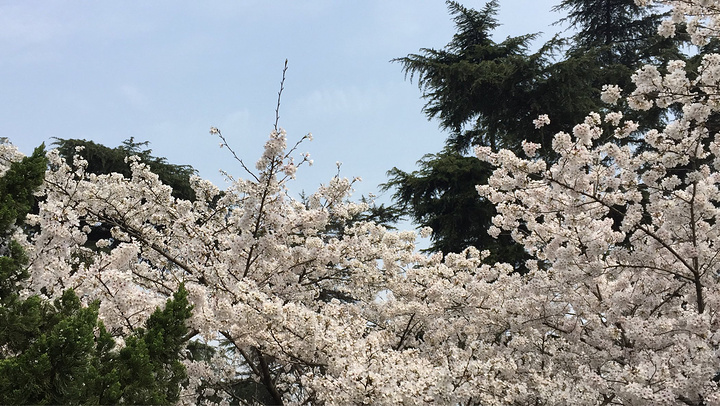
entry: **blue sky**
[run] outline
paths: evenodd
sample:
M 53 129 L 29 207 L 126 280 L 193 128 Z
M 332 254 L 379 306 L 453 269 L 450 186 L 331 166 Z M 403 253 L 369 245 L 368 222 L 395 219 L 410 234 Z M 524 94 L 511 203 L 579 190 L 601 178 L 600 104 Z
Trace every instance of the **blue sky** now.
M 280 114 L 280 125 L 287 130 L 291 143 L 311 131 L 315 140 L 303 145 L 299 152 L 310 152 L 315 165 L 298 171 L 298 181 L 291 185 L 292 192 L 312 191 L 336 173 L 336 161 L 343 162 L 341 175 L 364 179 L 356 188 L 356 196 L 377 192 L 377 185 L 386 180 L 385 172 L 395 166 L 407 171 L 415 169 L 415 162 L 425 154 L 439 151 L 446 136 L 420 111 L 423 105 L 417 85 L 404 79 L 400 64 L 388 62 L 424 48 L 441 48 L 450 41 L 455 29 L 443 0 L 316 0 L 152 1 L 0 0 L 0 136 L 7 137 L 26 154 L 42 142 L 49 144 L 52 137 L 87 139 L 113 147 L 132 136 L 139 141 L 149 141 L 155 155 L 167 157 L 171 163 L 192 165 L 204 177 L 223 187 L 221 169 L 243 178 L 241 168 L 208 132 L 211 126 L 219 127 L 245 163 L 254 164 L 274 122 L 275 106 L 284 60 L 290 60 Z M 499 20 L 503 24 L 496 34 L 496 40 L 532 32 L 545 32 L 545 40 L 563 28 L 550 25 L 563 16 L 549 11 L 559 0 L 500 0 Z M 466 7 L 481 8 L 485 1 L 465 1 Z

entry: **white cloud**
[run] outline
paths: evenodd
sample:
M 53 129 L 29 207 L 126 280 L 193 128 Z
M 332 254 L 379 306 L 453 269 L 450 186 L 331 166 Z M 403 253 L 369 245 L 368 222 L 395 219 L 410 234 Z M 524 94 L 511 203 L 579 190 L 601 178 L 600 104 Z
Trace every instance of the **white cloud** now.
M 384 90 L 377 87 L 369 87 L 363 88 L 356 86 L 326 88 L 312 91 L 308 94 L 296 101 L 295 105 L 292 109 L 309 113 L 317 116 L 332 115 L 346 115 L 357 116 L 362 115 L 374 110 L 380 109 L 387 105 L 390 99 L 390 95 Z

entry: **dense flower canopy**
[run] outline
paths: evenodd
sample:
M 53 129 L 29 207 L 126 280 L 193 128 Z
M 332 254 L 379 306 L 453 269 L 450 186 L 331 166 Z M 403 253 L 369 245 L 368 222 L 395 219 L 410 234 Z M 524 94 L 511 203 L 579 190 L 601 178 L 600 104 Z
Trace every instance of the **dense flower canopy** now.
M 90 174 L 79 155 L 71 166 L 51 151 L 38 214 L 28 216 L 29 229 L 16 231 L 30 259 L 28 292 L 57 297 L 70 287 L 86 302 L 101 300 L 99 315 L 120 342 L 183 284 L 194 307 L 190 325 L 195 343 L 207 343 L 212 350 L 204 358 L 188 353 L 185 362 L 190 378 L 183 390 L 183 403 L 369 404 L 552 405 L 660 405 L 665 404 L 720 405 L 720 331 L 720 223 L 720 137 L 707 124 L 719 110 L 720 54 L 705 54 L 697 72 L 689 72 L 682 61 L 663 67 L 646 66 L 632 77 L 637 88 L 628 94 L 610 83 L 605 89 L 606 112 L 590 112 L 584 122 L 554 136 L 552 147 L 559 158 L 550 164 L 536 157 L 537 144 L 523 143 L 524 156 L 477 147 L 477 157 L 498 167 L 486 185 L 478 185 L 479 196 L 495 203 L 498 213 L 489 232 L 510 231 L 532 256 L 526 276 L 515 273 L 510 265 L 485 263 L 489 253 L 470 248 L 459 254 L 425 256 L 415 251 L 415 232 L 396 232 L 356 217 L 368 207 L 349 199 L 353 181 L 337 176 L 302 201 L 289 197 L 286 186 L 310 157 L 297 153 L 300 142 L 288 149 L 285 131 L 274 129 L 255 168 L 234 179 L 225 191 L 198 177 L 191 179 L 196 201 L 179 200 L 140 159 L 129 159 L 132 176 Z M 675 24 L 686 22 L 695 44 L 702 45 L 717 37 L 720 6 L 716 0 L 667 1 L 674 11 L 659 32 L 671 36 Z M 636 135 L 638 126 L 611 108 L 623 96 L 633 108 L 679 107 L 667 126 Z M 110 224 L 113 238 L 88 245 L 87 235 L 94 223 Z M 20 156 L 3 144 L 0 172 Z M 614 142 L 632 135 L 638 140 L 628 145 Z M 539 127 L 553 119 L 543 115 L 534 122 Z

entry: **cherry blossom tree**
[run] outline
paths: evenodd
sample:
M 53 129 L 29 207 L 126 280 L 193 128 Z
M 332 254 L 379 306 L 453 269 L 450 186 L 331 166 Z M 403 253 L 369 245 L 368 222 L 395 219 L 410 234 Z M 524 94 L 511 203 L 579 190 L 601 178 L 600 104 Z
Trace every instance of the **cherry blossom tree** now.
M 608 110 L 589 114 L 583 123 L 555 135 L 551 146 L 559 158 L 550 165 L 535 155 L 540 145 L 524 142 L 525 157 L 479 146 L 477 157 L 497 167 L 487 184 L 476 189 L 497 206 L 490 234 L 509 231 L 531 256 L 526 276 L 515 273 L 510 265 L 486 263 L 490 253 L 471 248 L 456 254 L 426 256 L 415 251 L 415 232 L 395 232 L 370 221 L 351 221 L 367 206 L 350 201 L 353 180 L 336 176 L 303 201 L 291 198 L 286 187 L 310 158 L 297 152 L 309 135 L 288 148 L 286 134 L 276 124 L 254 169 L 236 155 L 245 177 L 228 177 L 231 185 L 224 191 L 197 176 L 191 179 L 196 201 L 179 200 L 138 158 L 128 158 L 132 176 L 88 174 L 79 154 L 70 166 L 55 152 L 50 152 L 39 212 L 26 219 L 36 232 L 21 238 L 29 259 L 30 291 L 56 297 L 70 287 L 85 301 L 100 300 L 99 316 L 120 342 L 183 284 L 194 312 L 189 321 L 193 343 L 207 344 L 204 357 L 189 351 L 184 362 L 189 376 L 182 393 L 182 403 L 267 404 L 634 405 L 720 405 L 719 311 L 720 227 L 720 136 L 708 130 L 707 121 L 719 108 L 720 56 L 706 53 L 697 72 L 689 72 L 681 61 L 663 67 L 645 66 L 633 76 L 636 89 L 629 93 L 610 83 L 604 90 Z M 659 32 L 672 36 L 672 24 L 685 22 L 697 45 L 716 37 L 718 1 L 685 0 L 666 3 L 675 9 Z M 611 108 L 622 96 L 636 109 L 676 106 L 678 113 L 665 127 L 634 135 L 638 127 Z M 112 225 L 112 240 L 98 241 L 99 251 L 83 245 L 94 222 Z M 231 154 L 236 154 L 218 128 L 210 129 Z M 638 141 L 627 145 L 613 141 L 633 134 Z M 541 116 L 534 124 L 544 126 L 553 118 Z
M 46 175 L 39 212 L 28 217 L 27 223 L 39 231 L 25 239 L 31 279 L 28 289 L 54 297 L 70 287 L 84 300 L 100 300 L 99 313 L 109 331 L 121 338 L 137 329 L 182 283 L 194 308 L 190 322 L 194 342 L 207 343 L 205 358 L 189 353 L 185 364 L 190 377 L 184 389 L 184 402 L 312 403 L 321 398 L 313 377 L 326 375 L 340 349 L 349 350 L 373 328 L 375 301 L 416 257 L 413 232 L 390 233 L 382 226 L 368 221 L 350 222 L 369 205 L 347 200 L 354 181 L 337 176 L 301 202 L 288 196 L 287 187 L 299 167 L 312 163 L 307 154 L 295 157 L 300 142 L 288 149 L 285 132 L 276 125 L 254 170 L 237 157 L 247 179 L 228 177 L 232 185 L 222 192 L 209 182 L 196 177 L 190 179 L 197 200 L 191 201 L 174 198 L 169 188 L 137 158 L 128 158 L 132 176 L 128 178 L 116 173 L 100 175 L 86 172 L 87 163 L 78 152 L 71 166 L 55 151 L 49 153 L 50 167 Z M 94 222 L 112 226 L 112 239 L 98 241 L 94 250 L 84 244 Z M 213 127 L 210 133 L 221 138 L 223 147 L 235 154 L 219 130 Z M 338 234 L 337 225 L 346 223 Z
M 655 66 L 645 66 L 632 77 L 636 88 L 626 99 L 634 109 L 679 106 L 679 113 L 664 128 L 647 131 L 636 145 L 619 147 L 613 140 L 628 137 L 638 126 L 616 112 L 592 113 L 569 133 L 556 133 L 551 147 L 561 157 L 552 166 L 534 157 L 538 144 L 525 143 L 526 159 L 507 151 L 492 152 L 487 148 L 476 148 L 477 157 L 498 166 L 487 185 L 477 186 L 480 194 L 494 202 L 499 213 L 490 232 L 509 230 L 535 258 L 527 266 L 534 270 L 525 282 L 524 292 L 533 299 L 526 306 L 517 331 L 507 331 L 513 342 L 518 337 L 538 349 L 534 370 L 540 377 L 573 389 L 571 400 L 586 396 L 589 402 L 608 404 L 716 404 L 720 403 L 718 345 L 719 341 L 718 240 L 720 136 L 708 131 L 708 119 L 718 109 L 718 54 L 703 55 L 699 71 L 688 73 L 682 61 L 669 62 L 664 74 Z M 667 25 L 686 21 L 697 46 L 716 36 L 717 1 L 677 1 L 670 23 L 663 23 L 659 31 L 665 35 L 673 35 Z M 621 89 L 608 85 L 602 99 L 613 104 L 621 97 Z M 557 403 L 557 391 L 546 396 L 534 395 L 550 403 Z M 536 125 L 546 124 L 545 116 Z

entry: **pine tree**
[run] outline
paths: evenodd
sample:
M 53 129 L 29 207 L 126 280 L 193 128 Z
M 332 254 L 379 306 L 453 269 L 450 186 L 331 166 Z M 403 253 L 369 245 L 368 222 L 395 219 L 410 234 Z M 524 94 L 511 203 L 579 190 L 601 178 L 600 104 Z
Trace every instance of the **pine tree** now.
M 119 173 L 128 179 L 131 175 L 130 165 L 126 161 L 129 156 L 137 156 L 166 184 L 172 187 L 172 193 L 175 198 L 193 201 L 196 199 L 195 193 L 190 183 L 190 177 L 198 172 L 191 166 L 168 163 L 167 158 L 152 156 L 152 150 L 147 148 L 149 142 L 136 142 L 133 137 L 123 142 L 120 146 L 113 148 L 87 140 L 56 138 L 54 144 L 66 162 L 73 163 L 76 155 L 87 161 L 86 172 L 98 175 L 114 173 Z M 97 249 L 94 244 L 99 240 L 106 240 L 113 241 L 111 231 L 113 225 L 101 222 L 94 222 L 86 225 L 92 230 L 88 235 L 86 246 L 92 249 Z M 116 243 L 114 241 L 110 248 L 114 247 Z
M 646 64 L 662 65 L 669 60 L 683 60 L 687 58 L 681 51 L 681 44 L 689 42 L 689 38 L 681 26 L 675 38 L 665 38 L 657 33 L 658 27 L 667 14 L 660 13 L 657 6 L 638 6 L 634 0 L 562 0 L 552 11 L 567 11 L 567 16 L 559 20 L 556 24 L 566 24 L 576 32 L 571 41 L 564 61 L 587 60 L 591 69 L 592 93 L 596 105 L 600 88 L 605 84 L 615 84 L 626 90 L 631 90 L 633 86 L 630 78 L 634 71 Z M 627 118 L 635 120 L 644 128 L 653 128 L 664 121 L 667 112 L 656 107 L 649 111 L 637 112 L 622 105 L 620 107 Z M 604 106 L 596 106 L 594 110 L 598 110 Z
M 567 11 L 567 16 L 558 21 L 558 24 L 567 24 L 576 31 L 569 51 L 572 55 L 594 49 L 594 55 L 601 66 L 619 65 L 629 68 L 655 61 L 663 61 L 679 56 L 676 40 L 665 38 L 657 34 L 657 28 L 663 18 L 668 16 L 658 12 L 657 6 L 639 6 L 632 0 L 562 0 L 557 6 L 553 7 L 553 11 Z
M 644 63 L 681 57 L 678 42 L 682 35 L 673 41 L 664 39 L 648 28 L 657 26 L 662 16 L 636 7 L 633 0 L 565 0 L 555 10 L 570 10 L 570 14 L 561 21 L 579 29 L 578 35 L 569 39 L 553 38 L 535 53 L 528 52 L 530 42 L 537 37 L 532 34 L 508 38 L 498 44 L 491 39 L 492 32 L 499 24 L 495 18 L 499 5 L 497 1 L 492 1 L 479 11 L 468 9 L 455 2 L 447 2 L 458 31 L 444 50 L 422 49 L 420 53 L 395 60 L 401 63 L 406 76 L 417 79 L 423 96 L 427 101 L 424 110 L 429 119 L 438 118 L 441 128 L 450 131 L 444 152 L 428 155 L 419 162 L 420 169 L 412 172 L 392 169 L 384 189 L 395 189 L 394 200 L 418 225 L 433 227 L 431 251 L 458 252 L 470 244 L 481 249 L 502 249 L 497 253 L 505 261 L 517 265 L 523 262 L 522 248 L 513 247 L 507 235 L 496 241 L 485 233 L 495 212 L 489 203 L 478 203 L 473 188 L 487 179 L 492 167 L 480 168 L 466 155 L 472 145 L 490 146 L 494 149 L 506 148 L 523 157 L 521 142 L 527 140 L 541 144 L 540 156 L 553 161 L 552 138 L 558 131 L 568 131 L 590 111 L 603 111 L 607 108 L 599 98 L 604 84 L 618 84 L 628 90 L 630 73 Z M 665 119 L 665 111 L 656 108 L 646 112 L 632 112 L 624 106 L 618 106 L 629 118 L 638 121 L 641 129 L 656 126 Z M 551 116 L 550 124 L 538 130 L 532 123 L 541 113 Z M 602 8 L 610 13 L 610 19 L 599 18 L 597 12 Z M 563 48 L 567 49 L 563 59 L 557 60 Z
M 198 172 L 190 165 L 181 165 L 169 163 L 166 158 L 153 156 L 152 150 L 147 148 L 150 142 L 136 142 L 132 137 L 123 142 L 120 146 L 112 148 L 91 141 L 75 139 L 64 139 L 56 138 L 54 143 L 63 158 L 68 162 L 72 163 L 76 154 L 88 161 L 87 173 L 99 174 L 119 173 L 127 177 L 131 176 L 130 167 L 126 160 L 129 157 L 134 155 L 140 157 L 141 161 L 147 164 L 156 175 L 166 184 L 172 187 L 174 197 L 182 199 L 194 201 L 195 195 L 188 178 Z
M 395 168 L 389 172 L 392 182 L 385 185 L 385 188 L 394 187 L 399 210 L 411 213 L 416 223 L 433 228 L 432 242 L 427 251 L 458 252 L 469 246 L 481 247 L 491 251 L 495 260 L 511 261 L 518 269 L 524 269 L 523 263 L 526 258 L 521 246 L 514 244 L 509 235 L 502 235 L 497 239 L 492 238 L 486 231 L 495 212 L 492 205 L 478 196 L 475 185 L 486 182 L 492 171 L 492 167 L 474 157 L 465 156 L 450 148 L 446 148 L 442 153 L 426 155 L 419 163 L 420 169 L 411 173 L 406 173 Z
M 22 224 L 27 214 L 33 206 L 35 199 L 33 193 L 42 183 L 47 163 L 44 153 L 44 145 L 37 148 L 30 157 L 24 158 L 21 162 L 13 163 L 4 175 L 0 179 L 0 243 L 0 291 L 0 304 L 14 299 L 20 281 L 28 277 L 27 271 L 23 268 L 27 259 L 20 245 L 10 237 L 16 226 Z
M 416 78 L 418 85 L 427 101 L 424 110 L 428 118 L 438 118 L 442 129 L 450 131 L 448 145 L 463 153 L 471 146 L 478 143 L 496 148 L 509 146 L 515 139 L 511 137 L 517 128 L 523 128 L 534 119 L 534 84 L 542 74 L 554 42 L 531 55 L 528 50 L 531 43 L 537 36 L 533 34 L 511 37 L 498 44 L 491 39 L 493 30 L 499 26 L 496 16 L 499 6 L 497 0 L 492 0 L 480 12 L 464 7 L 456 2 L 447 2 L 449 11 L 453 16 L 457 31 L 450 43 L 443 50 L 421 49 L 422 54 L 413 54 L 393 60 L 402 64 L 405 74 L 412 80 Z
M 179 358 L 187 338 L 186 319 L 190 317 L 191 308 L 187 300 L 187 293 L 182 286 L 166 304 L 165 308 L 156 310 L 148 321 L 145 329 L 139 329 L 125 339 L 127 345 L 118 351 L 113 338 L 98 319 L 98 302 L 84 308 L 75 293 L 70 289 L 51 304 L 35 296 L 0 307 L 0 320 L 5 327 L 0 339 L 3 350 L 0 354 L 0 404 L 174 404 L 179 398 L 180 386 L 186 377 L 185 369 Z

